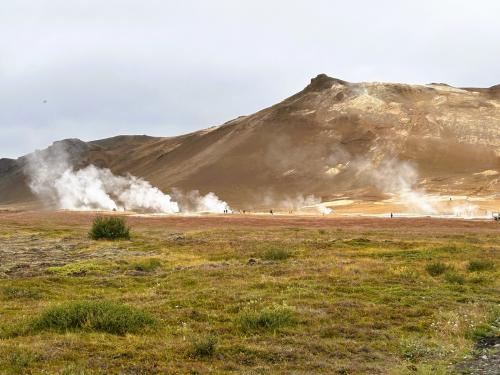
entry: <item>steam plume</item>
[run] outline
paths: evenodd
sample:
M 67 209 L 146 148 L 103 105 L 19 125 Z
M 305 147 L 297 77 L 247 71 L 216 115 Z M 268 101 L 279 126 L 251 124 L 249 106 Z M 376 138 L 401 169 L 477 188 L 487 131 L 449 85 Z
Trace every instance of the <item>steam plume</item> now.
M 316 211 L 321 214 L 325 215 L 333 212 L 333 210 L 327 207 L 322 202 L 321 198 L 315 196 L 311 194 L 307 195 L 298 194 L 294 196 L 287 196 L 281 199 L 274 199 L 270 193 L 264 198 L 264 203 L 268 206 L 273 207 L 273 206 L 283 210 L 297 212 L 297 213 L 306 212 Z
M 452 210 L 454 215 L 458 217 L 467 217 L 469 218 L 477 216 L 478 210 L 478 206 L 475 205 L 468 202 L 465 202 L 465 203 L 458 205 L 453 206 Z
M 29 185 L 32 191 L 44 201 L 50 205 L 55 205 L 59 208 L 73 210 L 138 210 L 150 212 L 174 213 L 179 212 L 178 204 L 172 201 L 170 196 L 163 193 L 144 180 L 130 175 L 124 176 L 116 176 L 108 169 L 103 169 L 90 165 L 75 172 L 70 162 L 70 157 L 62 144 L 56 144 L 46 150 L 36 152 L 28 156 L 28 161 L 25 171 L 29 178 Z
M 426 196 L 424 192 L 416 187 L 418 176 L 416 169 L 411 163 L 394 159 L 390 160 L 385 160 L 376 164 L 369 160 L 358 160 L 350 165 L 356 169 L 356 174 L 362 178 L 368 178 L 374 185 L 379 190 L 384 193 L 395 197 L 408 207 L 420 213 L 433 214 L 437 213 L 435 208 Z
M 37 151 L 27 157 L 25 172 L 28 177 L 30 189 L 49 206 L 72 210 L 102 210 L 135 211 L 157 213 L 200 212 L 214 212 L 221 213 L 229 209 L 228 203 L 222 201 L 213 193 L 202 196 L 196 191 L 185 194 L 183 200 L 187 205 L 183 210 L 179 205 L 170 195 L 164 193 L 143 179 L 131 175 L 121 176 L 116 176 L 109 170 L 90 165 L 80 170 L 75 170 L 71 162 L 71 157 L 62 143 L 56 143 L 44 151 Z
M 198 190 L 194 190 L 184 194 L 180 189 L 172 189 L 174 199 L 181 205 L 181 212 L 185 213 L 206 212 L 217 213 L 232 212 L 228 204 L 218 198 L 217 194 L 210 192 L 204 196 L 200 194 Z

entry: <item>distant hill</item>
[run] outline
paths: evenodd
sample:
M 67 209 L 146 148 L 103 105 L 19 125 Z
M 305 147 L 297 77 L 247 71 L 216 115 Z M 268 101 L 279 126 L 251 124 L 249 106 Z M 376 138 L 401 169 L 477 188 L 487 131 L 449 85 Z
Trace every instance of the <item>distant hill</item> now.
M 500 190 L 500 85 L 489 88 L 456 88 L 443 84 L 416 85 L 383 83 L 350 83 L 321 74 L 311 80 L 310 84 L 298 93 L 275 105 L 248 116 L 242 116 L 219 126 L 176 137 L 121 136 L 89 142 L 72 139 L 60 141 L 65 145 L 76 168 L 91 164 L 109 168 L 116 174 L 130 173 L 142 177 L 167 193 L 173 186 L 185 190 L 199 189 L 202 193 L 212 191 L 235 207 L 260 207 L 269 196 L 276 200 L 281 197 L 312 194 L 325 200 L 354 198 L 375 201 L 388 196 L 384 185 L 397 181 L 401 174 L 401 163 L 414 167 L 416 185 L 432 194 L 477 196 L 498 195 Z M 17 204 L 36 200 L 28 188 L 23 170 L 27 157 L 16 159 L 0 159 L 0 204 Z

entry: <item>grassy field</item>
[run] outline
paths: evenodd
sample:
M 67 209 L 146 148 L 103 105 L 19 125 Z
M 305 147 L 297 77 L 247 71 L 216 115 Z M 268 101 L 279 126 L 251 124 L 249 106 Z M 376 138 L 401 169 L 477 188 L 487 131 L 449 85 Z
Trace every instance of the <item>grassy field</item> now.
M 457 373 L 455 365 L 471 354 L 478 339 L 498 335 L 500 315 L 499 273 L 500 225 L 491 223 L 414 219 L 372 219 L 328 220 L 320 218 L 261 219 L 195 218 L 164 219 L 130 218 L 131 240 L 93 241 L 87 236 L 92 216 L 66 213 L 29 215 L 6 213 L 0 216 L 0 374 L 130 374 L 183 373 L 312 374 L 436 374 Z

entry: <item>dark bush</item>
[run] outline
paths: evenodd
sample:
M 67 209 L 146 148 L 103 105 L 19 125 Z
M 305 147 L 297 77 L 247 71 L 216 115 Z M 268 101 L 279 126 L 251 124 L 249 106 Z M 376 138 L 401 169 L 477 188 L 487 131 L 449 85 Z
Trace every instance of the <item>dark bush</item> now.
M 108 217 L 98 216 L 94 219 L 91 230 L 89 232 L 89 237 L 95 240 L 102 239 L 108 239 L 112 240 L 117 239 L 130 239 L 129 227 L 127 227 L 124 219 L 120 217 L 112 216 Z
M 100 331 L 115 334 L 122 335 L 129 332 L 134 333 L 145 327 L 154 323 L 154 319 L 148 314 L 135 308 L 125 305 L 107 301 L 82 301 L 63 304 L 58 306 L 52 307 L 42 313 L 41 316 L 32 323 L 33 329 L 37 331 L 51 330 L 64 332 L 65 331 L 77 330 Z
M 262 253 L 262 258 L 266 260 L 281 261 L 288 259 L 291 255 L 290 252 L 284 249 L 276 248 L 270 248 L 266 250 Z
M 427 265 L 425 269 L 432 276 L 438 276 L 444 273 L 451 268 L 445 264 L 440 262 L 435 262 L 437 263 L 432 263 Z
M 209 336 L 197 340 L 193 342 L 192 354 L 197 357 L 210 357 L 214 355 L 216 350 L 217 341 L 214 336 Z
M 496 267 L 495 266 L 494 262 L 487 260 L 477 260 L 473 261 L 470 261 L 467 268 L 469 272 L 473 272 L 488 271 L 492 270 Z
M 451 271 L 450 271 L 445 274 L 445 279 L 447 282 L 456 284 L 463 285 L 465 282 L 465 277 L 455 272 Z

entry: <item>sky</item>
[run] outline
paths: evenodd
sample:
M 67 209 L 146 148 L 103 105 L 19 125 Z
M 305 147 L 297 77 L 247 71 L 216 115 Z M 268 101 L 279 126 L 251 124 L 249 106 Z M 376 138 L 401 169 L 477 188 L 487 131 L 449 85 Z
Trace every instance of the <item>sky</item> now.
M 86 141 L 124 134 L 145 134 L 159 136 L 173 136 L 221 124 L 240 115 L 247 115 L 280 101 L 305 87 L 311 78 L 321 73 L 353 82 L 376 81 L 415 83 L 445 82 L 458 87 L 489 87 L 500 83 L 500 0 L 422 0 L 416 1 L 374 0 L 264 0 L 2 0 L 0 4 L 0 157 L 14 158 L 49 145 L 54 141 L 66 138 L 79 138 Z

